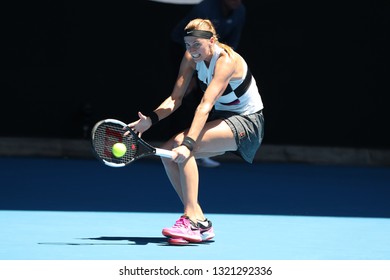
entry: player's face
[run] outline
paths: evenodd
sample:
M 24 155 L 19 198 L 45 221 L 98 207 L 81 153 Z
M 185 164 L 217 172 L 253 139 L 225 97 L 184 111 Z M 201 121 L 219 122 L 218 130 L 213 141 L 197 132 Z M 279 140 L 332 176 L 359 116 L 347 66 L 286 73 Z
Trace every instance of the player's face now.
M 211 56 L 212 55 L 210 45 L 211 47 L 211 40 L 209 39 L 204 39 L 191 36 L 187 36 L 184 38 L 186 49 L 191 55 L 194 61 L 197 62 L 205 60 L 208 60 Z

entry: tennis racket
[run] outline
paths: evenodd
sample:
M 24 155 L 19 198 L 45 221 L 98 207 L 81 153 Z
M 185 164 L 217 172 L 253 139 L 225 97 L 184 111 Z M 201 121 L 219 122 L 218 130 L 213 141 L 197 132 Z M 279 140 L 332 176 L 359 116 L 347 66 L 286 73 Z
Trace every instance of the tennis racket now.
M 154 155 L 167 158 L 172 158 L 176 154 L 172 151 L 154 147 L 147 143 L 142 139 L 130 128 L 123 122 L 115 119 L 107 119 L 99 121 L 95 124 L 91 132 L 92 145 L 95 156 L 106 165 L 112 167 L 123 167 L 143 157 Z M 112 146 L 117 143 L 123 143 L 126 147 L 126 153 L 121 157 L 115 157 L 112 152 Z M 123 136 L 127 129 L 130 133 L 126 136 Z

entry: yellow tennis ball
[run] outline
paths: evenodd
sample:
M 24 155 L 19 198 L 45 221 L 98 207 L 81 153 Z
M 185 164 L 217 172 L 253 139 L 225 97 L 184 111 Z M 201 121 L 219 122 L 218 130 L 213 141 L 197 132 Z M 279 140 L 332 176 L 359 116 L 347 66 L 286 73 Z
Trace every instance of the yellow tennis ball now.
M 121 143 L 117 143 L 113 145 L 112 149 L 112 153 L 115 157 L 119 158 L 124 156 L 127 150 L 126 146 L 124 145 L 126 144 Z

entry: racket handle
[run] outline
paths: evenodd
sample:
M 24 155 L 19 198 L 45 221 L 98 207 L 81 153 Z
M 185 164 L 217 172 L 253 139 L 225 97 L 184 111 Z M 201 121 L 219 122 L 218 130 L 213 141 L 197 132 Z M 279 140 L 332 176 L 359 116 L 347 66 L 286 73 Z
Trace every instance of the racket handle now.
M 163 149 L 157 148 L 156 149 L 155 155 L 156 153 L 156 155 L 161 157 L 170 158 L 172 159 L 176 154 L 176 153 L 170 150 Z

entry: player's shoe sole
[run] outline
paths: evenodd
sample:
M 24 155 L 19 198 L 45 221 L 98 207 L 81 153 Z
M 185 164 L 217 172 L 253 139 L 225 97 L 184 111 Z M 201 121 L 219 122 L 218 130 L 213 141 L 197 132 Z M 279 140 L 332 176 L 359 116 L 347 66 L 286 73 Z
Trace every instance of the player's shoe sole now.
M 172 245 L 182 246 L 183 245 L 188 245 L 190 242 L 182 238 L 169 238 L 168 241 L 169 244 Z
M 172 238 L 168 238 L 168 244 L 172 245 L 181 246 L 190 244 L 193 242 L 190 242 L 182 238 L 174 238 L 170 237 Z M 212 242 L 210 237 L 210 239 L 204 239 L 202 242 L 205 243 Z M 201 242 L 197 242 L 195 242 L 198 244 Z
M 165 237 L 167 237 L 171 239 L 182 239 L 188 241 L 186 242 L 190 242 L 197 243 L 202 242 L 202 238 L 199 236 L 189 236 L 185 234 L 178 233 L 174 233 L 166 231 L 163 230 L 162 233 Z

